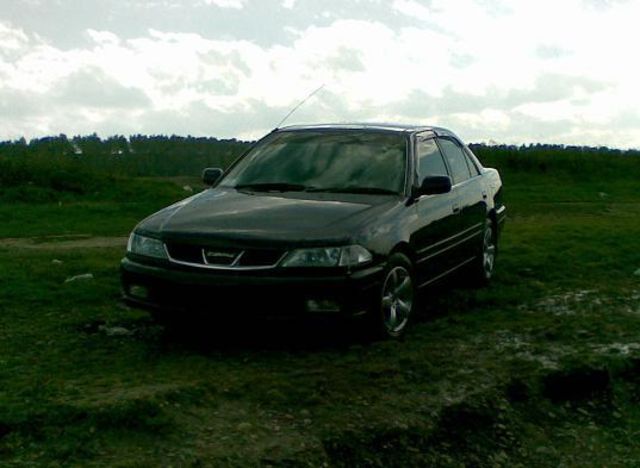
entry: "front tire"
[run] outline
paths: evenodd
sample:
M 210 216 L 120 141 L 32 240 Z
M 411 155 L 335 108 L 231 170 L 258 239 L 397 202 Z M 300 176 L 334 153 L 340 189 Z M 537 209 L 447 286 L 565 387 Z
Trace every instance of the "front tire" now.
M 412 263 L 406 256 L 400 253 L 390 255 L 384 274 L 384 279 L 377 299 L 370 312 L 371 326 L 376 337 L 397 339 L 403 336 L 415 308 L 416 292 Z

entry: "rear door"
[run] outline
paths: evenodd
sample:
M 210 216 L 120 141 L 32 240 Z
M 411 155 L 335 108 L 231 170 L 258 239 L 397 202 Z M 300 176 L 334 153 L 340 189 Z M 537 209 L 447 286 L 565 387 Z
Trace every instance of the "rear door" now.
M 481 236 L 486 216 L 486 199 L 487 195 L 483 188 L 479 169 L 466 153 L 464 147 L 454 137 L 438 137 L 438 143 L 444 155 L 453 179 L 453 192 L 456 198 L 455 210 L 457 215 L 457 234 L 452 244 L 453 255 L 459 263 L 467 261 L 477 254 L 481 243 Z
M 414 234 L 413 244 L 417 255 L 417 263 L 416 267 L 419 278 L 419 284 L 424 284 L 440 276 L 454 266 L 455 260 L 448 255 L 447 248 L 451 238 L 459 230 L 457 226 L 459 214 L 453 212 L 456 201 L 454 192 L 443 194 L 422 196 L 416 199 L 417 227 Z M 418 135 L 415 142 L 416 166 L 416 185 L 420 186 L 425 177 L 436 175 L 450 175 L 441 152 L 432 134 Z

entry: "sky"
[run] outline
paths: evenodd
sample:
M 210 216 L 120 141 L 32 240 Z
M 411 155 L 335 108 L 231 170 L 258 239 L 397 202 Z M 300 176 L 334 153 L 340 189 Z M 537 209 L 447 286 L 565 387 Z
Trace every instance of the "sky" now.
M 542 142 L 640 149 L 640 26 L 640 0 L 297 0 L 0 0 L 0 140 L 56 135 L 172 134 L 254 139 L 276 127 L 285 115 L 316 88 L 325 85 L 290 118 L 287 124 L 341 122 L 396 122 L 445 126 L 467 141 L 516 144 Z

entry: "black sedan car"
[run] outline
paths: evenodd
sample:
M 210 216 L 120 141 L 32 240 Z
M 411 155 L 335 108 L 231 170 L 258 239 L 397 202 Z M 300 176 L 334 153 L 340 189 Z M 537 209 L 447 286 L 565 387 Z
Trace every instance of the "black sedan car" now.
M 462 272 L 479 284 L 487 283 L 492 276 L 501 230 L 505 217 L 500 176 L 495 169 L 484 168 L 467 146 L 451 132 L 441 127 L 353 124 L 284 127 L 269 133 L 225 171 L 206 168 L 203 178 L 211 188 L 157 212 L 137 225 L 130 237 L 126 256 L 120 264 L 124 297 L 129 304 L 153 310 L 159 317 L 181 320 L 185 311 L 199 311 L 215 319 L 248 314 L 329 314 L 362 317 L 371 330 L 388 337 L 401 337 L 415 308 L 417 290 L 455 272 Z

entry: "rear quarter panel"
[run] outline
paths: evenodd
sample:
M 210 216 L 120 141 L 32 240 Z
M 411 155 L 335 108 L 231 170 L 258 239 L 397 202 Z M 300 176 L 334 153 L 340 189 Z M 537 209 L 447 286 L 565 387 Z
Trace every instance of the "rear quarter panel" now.
M 488 207 L 490 210 L 499 208 L 503 206 L 502 191 L 503 184 L 499 172 L 493 168 L 483 168 L 483 182 L 488 195 Z

